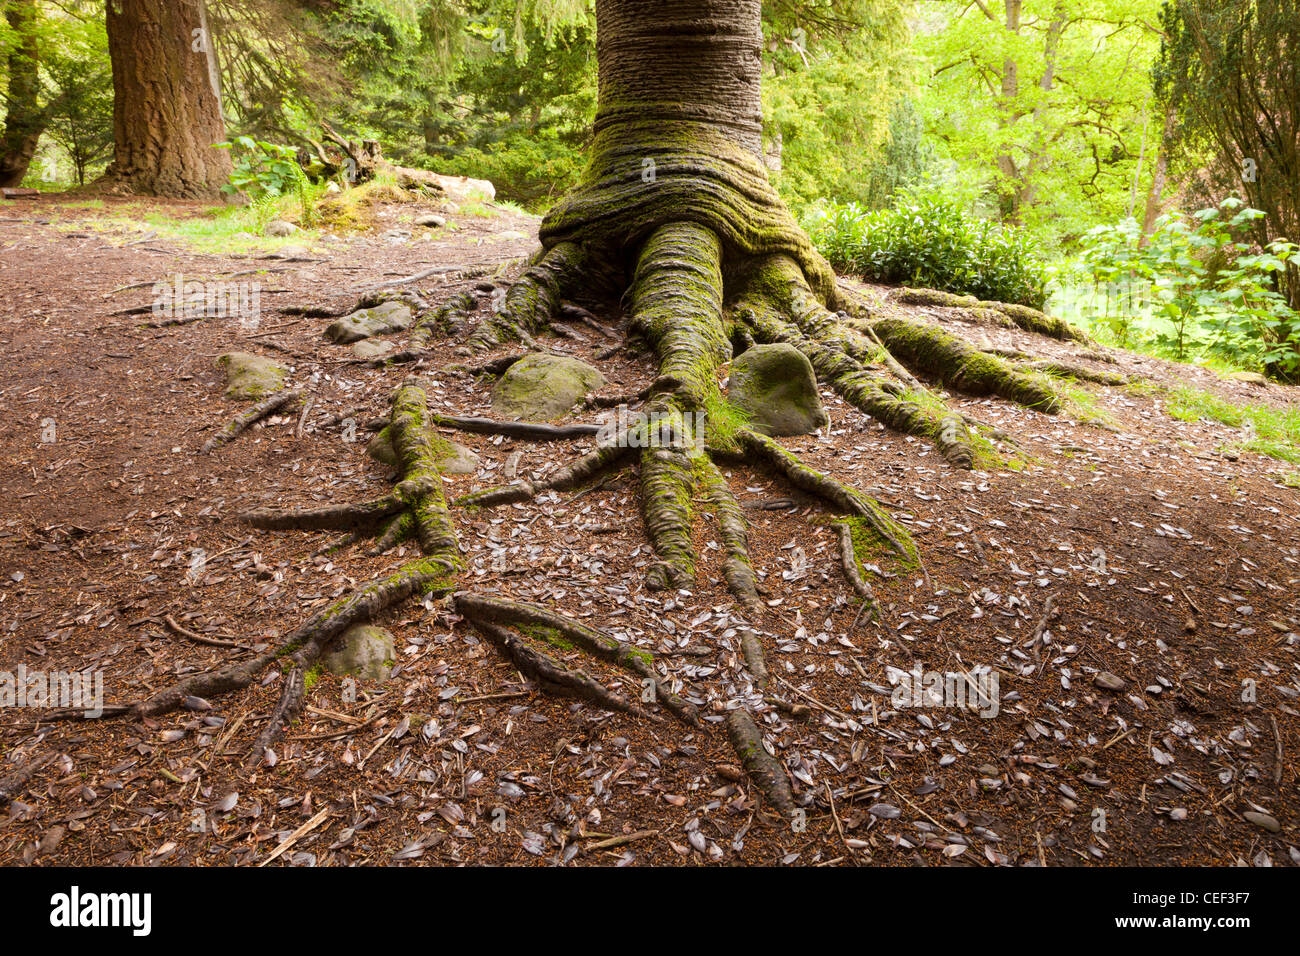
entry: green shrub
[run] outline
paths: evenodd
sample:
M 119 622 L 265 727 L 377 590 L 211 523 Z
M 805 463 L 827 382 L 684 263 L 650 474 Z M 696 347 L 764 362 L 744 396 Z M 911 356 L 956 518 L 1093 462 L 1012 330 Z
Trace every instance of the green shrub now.
M 313 183 L 297 161 L 292 147 L 256 140 L 248 136 L 237 136 L 231 141 L 216 144 L 216 148 L 233 150 L 233 168 L 229 183 L 222 187 L 222 191 L 232 195 L 244 193 L 257 209 L 257 218 L 261 226 L 265 225 L 264 214 L 272 214 L 281 204 L 276 200 L 289 199 L 296 201 L 300 223 L 303 227 L 316 226 L 319 220 L 318 206 L 328 189 L 329 181 Z
M 1041 309 L 1045 299 L 1046 266 L 1033 250 L 1028 236 L 1016 229 L 966 215 L 951 200 L 935 195 L 904 193 L 889 210 L 867 211 L 856 204 L 833 204 L 815 209 L 805 226 L 817 247 L 837 270 L 859 274 L 865 279 L 890 284 L 904 284 L 973 295 L 981 299 L 1017 303 Z
M 1288 308 L 1277 278 L 1300 264 L 1300 245 L 1278 239 L 1261 249 L 1251 243 L 1247 227 L 1264 214 L 1231 197 L 1215 208 L 1200 209 L 1188 219 L 1177 213 L 1162 216 L 1145 242 L 1134 219 L 1095 227 L 1085 237 L 1077 269 L 1094 289 L 1091 325 L 1123 346 L 1146 346 L 1156 353 L 1181 361 L 1193 358 L 1217 360 L 1235 367 L 1262 369 L 1289 382 L 1300 379 L 1300 315 Z

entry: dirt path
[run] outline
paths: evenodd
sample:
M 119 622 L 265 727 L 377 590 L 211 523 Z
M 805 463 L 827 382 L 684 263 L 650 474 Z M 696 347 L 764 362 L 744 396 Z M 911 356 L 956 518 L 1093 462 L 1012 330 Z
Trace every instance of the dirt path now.
M 57 754 L 0 814 L 0 862 L 155 864 L 260 862 L 308 823 L 279 863 L 847 863 L 969 865 L 1297 862 L 1300 510 L 1274 459 L 1222 450 L 1241 436 L 1225 425 L 1169 419 L 1155 394 L 1088 386 L 1114 431 L 987 400 L 957 403 L 1020 442 L 1002 471 L 955 472 L 926 444 L 891 434 L 829 395 L 830 434 L 786 440 L 812 464 L 875 494 L 918 536 L 929 577 L 892 578 L 876 585 L 893 632 L 861 620 L 818 505 L 760 472 L 732 470 L 731 488 L 754 507 L 751 551 L 771 613 L 760 634 L 780 692 L 808 713 L 765 712 L 764 728 L 805 810 L 804 826 L 773 821 L 738 777 L 721 722 L 739 650 L 711 525 L 696 523 L 702 582 L 694 593 L 646 593 L 641 578 L 649 557 L 631 479 L 529 505 L 455 515 L 473 587 L 550 605 L 661 653 L 707 718 L 701 731 L 635 720 L 535 694 L 488 645 L 436 606 L 406 605 L 381 621 L 399 637 L 396 676 L 345 701 L 341 681 L 324 675 L 273 764 L 242 778 L 240 759 L 278 692 L 278 671 L 256 690 L 152 722 L 108 721 L 21 728 L 33 711 L 4 710 L 0 776 L 31 754 Z M 530 253 L 535 221 L 510 215 L 476 220 L 433 242 L 389 222 L 387 233 L 311 246 L 306 262 L 198 254 L 166 241 L 140 243 L 44 199 L 5 207 L 0 223 L 0 393 L 8 412 L 0 422 L 0 672 L 102 669 L 107 701 L 127 700 L 244 652 L 175 637 L 164 618 L 211 638 L 260 645 L 402 557 L 368 558 L 359 547 L 329 559 L 310 557 L 326 536 L 248 531 L 232 516 L 257 505 L 362 499 L 388 490 L 385 474 L 329 415 L 377 416 L 405 371 L 342 364 L 349 351 L 321 339 L 326 320 L 281 312 L 287 306 L 349 307 L 373 283 L 432 267 L 476 264 Z M 215 357 L 236 348 L 288 363 L 292 381 L 313 396 L 310 414 L 279 416 L 207 456 L 198 450 L 240 407 L 224 399 Z M 255 330 L 225 318 L 160 329 L 117 311 L 150 303 L 149 283 L 176 275 L 212 280 L 259 268 L 263 314 Z M 913 667 L 929 673 L 995 668 L 1001 690 L 996 714 L 895 705 L 891 688 Z M 457 493 L 500 483 L 508 462 L 529 474 L 571 457 L 583 441 L 542 445 L 458 434 L 482 458 L 479 474 L 446 479 Z M 1124 355 L 1113 370 L 1208 388 L 1230 400 L 1295 405 L 1298 390 L 1221 381 L 1207 371 Z M 587 326 L 554 346 L 603 367 L 613 392 L 649 383 L 650 366 L 622 355 L 595 362 L 608 341 Z M 489 409 L 489 384 L 430 372 L 435 410 L 475 415 Z M 1064 346 L 1003 328 L 961 328 L 987 345 L 1054 357 Z M 441 300 L 475 281 L 418 282 L 427 299 Z M 1098 687 L 1100 672 L 1124 681 L 1119 691 Z

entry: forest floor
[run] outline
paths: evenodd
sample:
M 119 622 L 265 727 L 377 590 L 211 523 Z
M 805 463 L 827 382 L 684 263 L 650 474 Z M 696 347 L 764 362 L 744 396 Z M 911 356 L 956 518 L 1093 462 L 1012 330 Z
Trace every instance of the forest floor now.
M 802 825 L 773 817 L 739 773 L 720 720 L 737 664 L 735 606 L 721 579 L 713 525 L 697 519 L 701 572 L 695 592 L 646 592 L 642 574 L 650 559 L 633 477 L 523 505 L 454 516 L 469 569 L 464 586 L 545 604 L 657 652 L 707 717 L 700 728 L 652 722 L 538 694 L 494 649 L 439 604 L 410 602 L 383 616 L 399 648 L 393 677 L 346 700 L 341 680 L 324 674 L 269 765 L 243 772 L 244 754 L 279 691 L 280 673 L 197 714 L 36 725 L 34 709 L 0 714 L 0 778 L 31 756 L 58 754 L 0 810 L 0 863 L 148 865 L 410 863 L 1058 865 L 1300 863 L 1300 607 L 1300 498 L 1294 466 L 1251 450 L 1258 433 L 1185 412 L 1189 393 L 1296 415 L 1300 389 L 1233 381 L 1208 370 L 1107 349 L 1134 387 L 1075 386 L 1089 412 L 1049 416 L 996 400 L 952 396 L 953 403 L 1015 437 L 996 471 L 955 471 L 928 443 L 891 433 L 826 392 L 830 429 L 782 442 L 812 464 L 878 497 L 918 538 L 927 572 L 874 581 L 890 631 L 861 616 L 819 504 L 758 470 L 727 473 L 752 525 L 751 551 L 769 613 L 758 625 L 776 693 L 802 708 L 766 711 L 760 722 L 805 812 Z M 102 670 L 106 701 L 127 701 L 246 652 L 177 637 L 166 618 L 203 637 L 261 646 L 403 556 L 367 557 L 363 547 L 313 559 L 326 534 L 251 531 L 232 519 L 246 507 L 358 500 L 387 492 L 388 475 L 331 415 L 365 419 L 386 413 L 391 389 L 412 370 L 346 364 L 350 349 L 322 339 L 324 320 L 280 311 L 293 305 L 347 310 L 367 287 L 436 266 L 481 265 L 530 253 L 538 221 L 511 213 L 457 219 L 454 230 L 410 226 L 413 206 L 383 207 L 375 231 L 347 238 L 290 240 L 289 258 L 213 252 L 151 234 L 113 201 L 92 210 L 45 196 L 0 207 L 0 461 L 0 672 Z M 201 445 L 237 412 L 213 359 L 234 349 L 282 360 L 313 400 L 308 415 L 279 415 L 205 456 Z M 150 304 L 152 283 L 174 278 L 261 282 L 262 319 L 255 329 L 228 318 L 154 329 L 123 309 Z M 945 673 L 992 667 L 1001 678 L 997 713 L 893 705 L 890 687 L 912 668 Z M 507 466 L 535 474 L 591 446 L 589 441 L 534 443 L 456 433 L 482 459 L 478 474 L 446 478 L 455 494 L 500 483 Z M 983 344 L 1057 358 L 1080 347 L 998 327 L 966 325 L 951 309 L 903 307 L 869 286 L 880 309 L 927 314 Z M 593 358 L 614 340 L 580 324 L 551 346 L 602 367 L 612 391 L 634 390 L 654 377 L 646 358 Z M 432 369 L 434 411 L 488 415 L 490 384 Z M 433 303 L 478 282 L 452 274 L 414 284 Z M 1123 680 L 1120 690 L 1097 686 L 1101 672 Z M 165 211 L 181 219 L 201 212 L 180 204 Z

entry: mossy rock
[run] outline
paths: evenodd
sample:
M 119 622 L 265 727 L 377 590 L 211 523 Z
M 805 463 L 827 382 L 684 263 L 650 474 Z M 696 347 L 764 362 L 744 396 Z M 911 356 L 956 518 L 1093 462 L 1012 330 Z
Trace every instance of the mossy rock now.
M 442 475 L 469 475 L 476 474 L 480 466 L 480 458 L 472 449 L 455 442 L 444 439 L 440 436 L 435 435 L 430 438 L 435 461 Z M 367 446 L 367 453 L 377 461 L 395 468 L 399 465 L 396 452 L 392 446 L 388 430 L 385 428 L 376 433 Z
M 507 419 L 530 421 L 546 421 L 565 415 L 590 392 L 601 387 L 605 381 L 601 373 L 593 367 L 575 358 L 544 354 L 530 354 L 512 365 L 493 387 L 492 405 L 496 414 Z
M 335 641 L 330 651 L 323 656 L 321 662 L 325 670 L 337 675 L 377 681 L 388 680 L 396 657 L 394 636 L 387 629 L 373 625 L 363 624 L 350 627 Z
M 230 352 L 216 358 L 216 365 L 223 370 L 227 379 L 226 397 L 233 400 L 258 400 L 283 388 L 287 374 L 287 368 L 266 357 L 244 352 Z
M 399 301 L 388 301 L 372 308 L 360 309 L 329 324 L 325 330 L 325 336 L 335 343 L 346 344 L 407 329 L 413 318 L 411 307 Z
M 384 340 L 374 340 L 364 339 L 353 343 L 352 348 L 353 354 L 360 359 L 367 360 L 381 357 L 393 351 L 395 347 L 392 343 Z
M 729 401 L 745 415 L 756 429 L 770 435 L 781 436 L 809 434 L 829 423 L 829 418 L 821 401 L 812 367 L 808 358 L 791 345 L 779 343 L 750 347 L 733 362 L 728 393 Z

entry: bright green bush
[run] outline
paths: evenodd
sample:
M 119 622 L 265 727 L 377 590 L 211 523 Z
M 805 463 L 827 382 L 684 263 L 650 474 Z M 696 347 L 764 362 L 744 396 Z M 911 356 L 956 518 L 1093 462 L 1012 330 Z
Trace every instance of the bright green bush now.
M 1300 244 L 1277 239 L 1261 250 L 1246 237 L 1249 225 L 1264 214 L 1231 197 L 1216 208 L 1201 209 L 1188 219 L 1177 213 L 1162 216 L 1144 242 L 1134 219 L 1095 227 L 1085 236 L 1079 266 L 1094 291 L 1091 325 L 1123 346 L 1143 346 L 1174 359 L 1212 358 L 1237 367 L 1261 369 L 1290 382 L 1300 379 L 1300 315 L 1289 308 L 1277 282 L 1287 268 L 1300 266 Z
M 1023 231 L 966 215 L 952 201 L 936 195 L 904 193 L 889 210 L 867 211 L 853 203 L 821 206 L 809 216 L 806 226 L 816 246 L 837 270 L 857 274 L 866 279 L 889 284 L 903 284 L 973 295 L 981 299 L 1017 303 L 1041 309 L 1045 298 L 1046 268 Z

